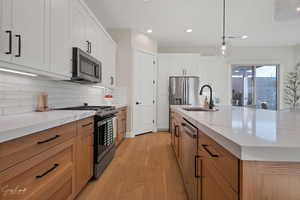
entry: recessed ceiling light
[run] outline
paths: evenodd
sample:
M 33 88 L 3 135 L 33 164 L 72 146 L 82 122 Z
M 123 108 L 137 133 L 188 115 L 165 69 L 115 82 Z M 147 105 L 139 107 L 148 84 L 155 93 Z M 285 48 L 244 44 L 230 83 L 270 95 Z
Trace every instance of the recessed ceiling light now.
M 240 38 L 244 39 L 248 39 L 249 36 L 245 35 L 244 35 Z
M 297 12 L 300 12 L 300 7 L 298 7 L 297 10 Z
M 152 29 L 148 29 L 147 32 L 148 33 L 152 33 L 154 31 Z
M 194 30 L 190 29 L 187 29 L 186 32 L 188 33 L 190 33 Z

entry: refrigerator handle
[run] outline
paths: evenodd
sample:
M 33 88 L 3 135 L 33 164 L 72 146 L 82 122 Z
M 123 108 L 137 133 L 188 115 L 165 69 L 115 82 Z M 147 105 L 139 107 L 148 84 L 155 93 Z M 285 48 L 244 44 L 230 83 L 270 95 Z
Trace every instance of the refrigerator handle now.
M 185 105 L 186 97 L 186 92 L 185 81 L 185 77 L 183 80 L 183 98 L 182 96 L 183 101 L 182 104 Z
M 190 79 L 187 79 L 187 104 L 190 105 Z

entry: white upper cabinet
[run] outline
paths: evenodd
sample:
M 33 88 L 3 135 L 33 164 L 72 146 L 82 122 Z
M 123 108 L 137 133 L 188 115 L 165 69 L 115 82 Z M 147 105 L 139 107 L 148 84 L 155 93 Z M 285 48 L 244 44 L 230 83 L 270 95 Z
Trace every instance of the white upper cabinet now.
M 12 34 L 11 17 L 10 12 L 11 14 L 12 5 L 11 0 L 0 0 L 0 60 L 6 61 L 10 61 L 11 60 L 12 48 Z
M 77 47 L 86 52 L 89 52 L 89 46 L 87 38 L 87 17 L 88 17 L 84 9 L 78 0 L 73 0 L 72 3 L 72 11 L 71 9 L 72 14 L 71 33 L 72 43 L 72 47 Z
M 103 73 L 101 86 L 106 86 L 113 87 L 115 82 L 115 63 L 116 45 L 96 18 L 87 6 L 83 0 L 0 0 L 0 65 L 5 67 L 14 68 L 18 70 L 27 71 L 61 79 L 70 79 L 72 75 L 72 47 L 77 47 L 90 54 L 97 59 L 102 62 L 102 67 Z
M 12 5 L 13 45 L 13 55 L 12 57 L 13 63 L 40 70 L 49 71 L 49 66 L 47 62 L 46 55 L 46 4 L 46 0 L 12 0 Z
M 50 68 L 51 72 L 70 78 L 72 74 L 72 62 L 71 60 L 72 52 L 70 36 L 70 22 L 71 24 L 70 15 L 70 0 L 49 0 L 50 25 Z
M 116 56 L 116 44 L 113 42 L 112 42 L 110 38 L 107 38 L 105 41 L 105 48 L 106 48 L 104 56 L 103 65 L 103 77 L 104 85 L 108 86 L 109 87 L 114 87 L 115 85 L 116 80 L 115 79 L 115 74 Z

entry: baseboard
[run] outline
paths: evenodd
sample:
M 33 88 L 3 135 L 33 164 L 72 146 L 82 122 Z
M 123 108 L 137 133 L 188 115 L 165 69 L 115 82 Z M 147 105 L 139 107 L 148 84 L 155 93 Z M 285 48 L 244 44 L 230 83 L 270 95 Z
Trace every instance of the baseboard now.
M 134 138 L 136 136 L 131 132 L 126 132 L 126 136 L 124 137 L 129 138 Z
M 163 131 L 161 132 L 169 131 L 169 128 L 158 128 L 157 131 Z

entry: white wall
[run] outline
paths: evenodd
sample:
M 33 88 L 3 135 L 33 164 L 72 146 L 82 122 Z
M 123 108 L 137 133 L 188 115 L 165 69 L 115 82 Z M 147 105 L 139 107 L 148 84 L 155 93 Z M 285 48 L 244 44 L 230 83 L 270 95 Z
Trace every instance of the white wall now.
M 137 50 L 155 54 L 157 53 L 157 42 L 149 37 L 149 36 L 142 33 L 136 32 L 129 29 L 110 29 L 109 32 L 118 45 L 116 67 L 116 71 L 117 87 L 124 88 L 127 92 L 128 114 L 127 131 L 130 135 L 127 136 L 132 136 L 133 118 L 133 110 L 134 103 L 133 95 L 134 97 L 133 90 L 133 81 L 135 77 L 133 76 L 134 68 L 134 55 Z
M 106 103 L 103 98 L 104 94 L 104 89 L 94 88 L 87 86 L 74 83 L 67 82 L 61 81 L 51 81 L 43 80 L 36 78 L 31 78 L 24 76 L 17 75 L 6 73 L 0 73 L 0 115 L 10 115 L 17 114 L 34 111 L 36 109 L 37 101 L 37 97 L 39 93 L 44 92 L 48 93 L 49 101 L 49 108 L 56 108 L 78 106 L 83 105 L 84 102 L 88 103 L 91 105 L 102 105 Z
M 159 52 L 158 61 L 159 65 L 158 70 L 158 129 L 164 129 L 168 128 L 168 77 L 172 75 L 182 75 L 182 69 L 185 68 L 188 70 L 188 75 L 194 75 L 199 76 L 201 80 L 201 84 L 209 83 L 213 86 L 214 92 L 214 96 L 220 98 L 220 104 L 229 105 L 231 100 L 231 64 L 280 64 L 280 108 L 282 109 L 286 107 L 283 101 L 283 97 L 284 81 L 286 73 L 294 69 L 296 54 L 294 47 L 238 47 L 232 49 L 231 54 L 226 58 L 210 56 L 206 57 L 193 53 L 186 53 L 182 54 L 178 53 L 165 53 L 167 49 L 159 50 L 165 52 L 163 53 Z M 205 48 L 199 48 L 199 52 L 203 55 L 207 54 L 213 50 L 210 47 L 206 53 Z M 176 48 L 171 52 L 180 52 L 180 48 Z M 190 52 L 196 52 L 197 48 L 192 48 Z M 184 47 L 183 52 L 188 52 L 190 51 Z

